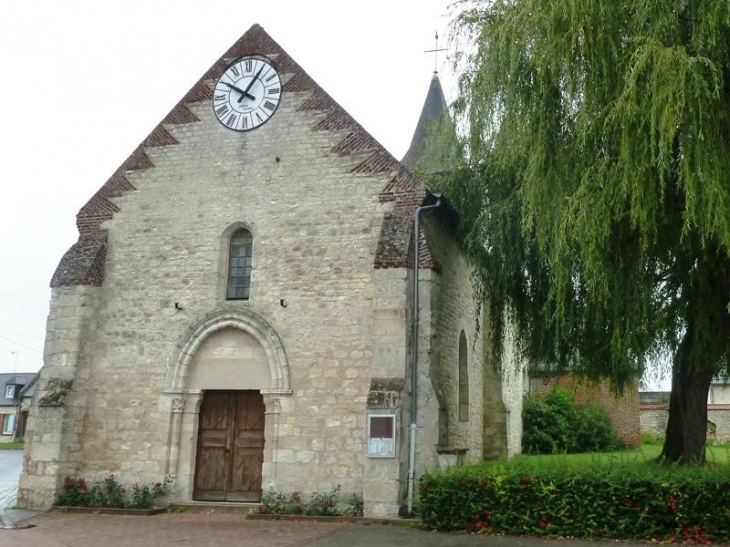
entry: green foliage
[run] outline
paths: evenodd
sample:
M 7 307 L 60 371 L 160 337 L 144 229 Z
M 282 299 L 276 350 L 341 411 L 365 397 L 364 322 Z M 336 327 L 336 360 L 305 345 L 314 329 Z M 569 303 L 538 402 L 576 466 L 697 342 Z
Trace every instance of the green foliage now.
M 261 496 L 261 512 L 265 514 L 280 515 L 334 516 L 363 516 L 363 502 L 361 496 L 353 494 L 345 505 L 339 503 L 340 484 L 329 492 L 312 494 L 308 499 L 304 499 L 300 492 L 295 491 L 288 495 L 272 490 L 264 491 Z
M 337 487 L 328 493 L 316 493 L 312 495 L 306 507 L 306 514 L 310 515 L 331 516 L 339 515 L 340 513 L 337 508 L 337 503 L 339 495 L 340 486 L 338 484 Z
M 342 512 L 343 516 L 354 517 L 362 517 L 364 513 L 364 501 L 362 495 L 358 494 L 352 494 L 349 499 L 345 507 Z
M 304 508 L 301 493 L 297 491 L 292 492 L 289 496 L 272 490 L 268 490 L 261 493 L 261 512 L 265 514 L 282 515 L 291 515 L 304 514 Z
M 594 403 L 581 407 L 576 406 L 572 392 L 557 386 L 549 392 L 544 400 L 530 395 L 525 398 L 523 409 L 523 435 L 522 442 L 523 452 L 531 454 L 542 454 L 602 451 L 616 449 L 622 446 L 611 420 L 604 408 Z
M 58 505 L 64 507 L 82 507 L 89 506 L 90 499 L 88 486 L 84 478 L 74 478 L 65 476 L 63 487 L 59 495 Z
M 98 483 L 90 490 L 90 505 L 94 507 L 103 507 L 118 508 L 125 507 L 126 489 L 118 482 L 112 473 L 100 483 Z
M 618 466 L 597 466 L 589 471 L 552 468 L 535 472 L 507 465 L 499 467 L 470 466 L 422 477 L 420 484 L 421 517 L 425 525 L 440 530 L 478 531 L 511 534 L 529 534 L 553 537 L 600 538 L 659 540 L 683 539 L 703 542 L 730 540 L 730 513 L 727 498 L 730 482 L 726 471 L 677 470 L 661 473 Z
M 457 126 L 465 128 L 469 166 L 458 170 L 443 190 L 459 210 L 469 253 L 479 265 L 483 299 L 489 305 L 493 348 L 498 360 L 508 323 L 513 325 L 529 360 L 561 370 L 579 371 L 592 379 L 608 377 L 619 391 L 641 373 L 648 359 L 673 354 L 673 374 L 683 382 L 682 400 L 671 406 L 667 446 L 680 449 L 672 455 L 700 462 L 703 435 L 691 435 L 696 426 L 686 420 L 697 408 L 675 417 L 675 406 L 703 400 L 712 375 L 730 367 L 730 183 L 730 4 L 725 0 L 616 0 L 608 3 L 577 0 L 464 0 L 455 27 L 469 46 L 462 47 L 460 96 L 456 103 Z M 694 439 L 689 453 L 682 447 L 683 439 Z
M 569 424 L 562 420 L 560 415 L 554 412 L 547 402 L 537 397 L 527 396 L 524 401 L 523 408 L 523 429 L 522 442 L 523 452 L 535 454 L 548 454 L 564 452 L 568 451 L 568 441 Z
M 6 450 L 4 449 L 13 450 L 22 450 L 24 447 L 24 443 L 23 439 L 18 441 L 0 443 L 0 450 Z
M 157 482 L 153 484 L 146 484 L 140 485 L 136 483 L 131 486 L 131 503 L 129 503 L 129 507 L 141 509 L 149 509 L 154 507 L 155 500 L 167 494 L 171 480 L 167 477 L 164 482 Z
M 664 436 L 648 432 L 642 432 L 641 437 L 641 445 L 650 445 L 652 446 L 657 445 L 662 445 L 664 442 Z
M 579 413 L 578 426 L 576 432 L 576 452 L 592 452 L 618 449 L 624 446 L 623 442 L 619 438 L 616 432 L 613 422 L 604 408 L 596 403 L 591 402 L 579 409 Z
M 102 481 L 89 486 L 84 478 L 66 477 L 58 499 L 58 505 L 64 507 L 92 507 L 148 509 L 153 507 L 156 500 L 168 493 L 172 480 L 168 477 L 162 482 L 141 486 L 136 483 L 131 487 L 131 492 L 120 484 L 112 473 Z

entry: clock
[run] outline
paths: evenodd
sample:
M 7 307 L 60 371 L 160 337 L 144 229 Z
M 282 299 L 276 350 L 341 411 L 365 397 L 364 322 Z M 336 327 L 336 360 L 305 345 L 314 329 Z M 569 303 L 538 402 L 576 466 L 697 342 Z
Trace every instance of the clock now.
M 236 131 L 247 131 L 255 129 L 269 120 L 276 110 L 280 101 L 281 93 L 281 80 L 278 73 L 269 60 L 265 58 L 256 56 L 247 56 L 234 61 L 226 70 L 219 79 L 214 89 L 213 106 L 216 117 L 224 126 Z

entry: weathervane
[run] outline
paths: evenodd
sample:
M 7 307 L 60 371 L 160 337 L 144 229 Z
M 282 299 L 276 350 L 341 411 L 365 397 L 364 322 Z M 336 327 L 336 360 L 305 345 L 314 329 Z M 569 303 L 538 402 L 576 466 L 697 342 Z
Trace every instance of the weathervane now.
M 438 46 L 438 34 L 436 31 L 435 36 L 435 48 L 431 50 L 425 50 L 426 53 L 434 53 L 434 74 L 438 74 L 438 64 L 437 60 L 438 52 L 443 51 L 447 51 L 447 50 L 443 48 L 439 49 Z

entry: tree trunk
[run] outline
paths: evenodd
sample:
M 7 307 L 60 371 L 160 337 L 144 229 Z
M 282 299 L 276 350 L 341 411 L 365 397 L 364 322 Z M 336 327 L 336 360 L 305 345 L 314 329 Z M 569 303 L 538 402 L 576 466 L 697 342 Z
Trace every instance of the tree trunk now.
M 713 369 L 692 370 L 690 359 L 693 329 L 689 328 L 678 348 L 674 358 L 672 383 L 666 437 L 660 459 L 667 463 L 679 463 L 689 465 L 703 465 L 705 461 L 705 454 L 707 427 L 707 401 L 709 389 L 713 375 Z

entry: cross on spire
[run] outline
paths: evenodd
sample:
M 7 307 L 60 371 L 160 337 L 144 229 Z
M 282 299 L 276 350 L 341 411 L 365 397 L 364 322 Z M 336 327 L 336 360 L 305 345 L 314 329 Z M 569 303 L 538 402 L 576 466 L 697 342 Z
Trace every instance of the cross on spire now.
M 435 36 L 435 48 L 431 50 L 425 50 L 425 53 L 434 53 L 434 74 L 438 74 L 438 52 L 443 51 L 448 51 L 444 48 L 438 49 L 438 34 L 436 31 Z

